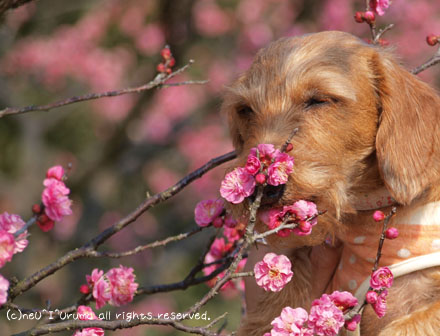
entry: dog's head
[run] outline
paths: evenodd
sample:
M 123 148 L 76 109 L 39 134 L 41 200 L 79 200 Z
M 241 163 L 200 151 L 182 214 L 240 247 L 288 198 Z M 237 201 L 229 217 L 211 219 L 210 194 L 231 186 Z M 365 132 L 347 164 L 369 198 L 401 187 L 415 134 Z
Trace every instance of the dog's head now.
M 295 128 L 300 129 L 292 140 L 293 150 L 290 154 L 296 159 L 294 169 L 285 188 L 267 191 L 265 206 L 270 207 L 290 204 L 297 199 L 307 199 L 317 202 L 319 210 L 328 210 L 327 219 L 315 235 L 316 239 L 310 238 L 307 244 L 318 243 L 329 228 L 331 221 L 345 213 L 354 211 L 353 201 L 355 193 L 375 189 L 384 184 L 396 201 L 402 204 L 408 204 L 428 190 L 440 177 L 440 102 L 434 91 L 398 65 L 389 53 L 366 44 L 349 34 L 340 32 L 325 32 L 298 37 L 278 40 L 259 52 L 249 70 L 240 76 L 228 89 L 224 99 L 223 110 L 227 114 L 234 146 L 238 153 L 238 165 L 244 165 L 250 149 L 261 143 L 271 143 L 280 148 Z

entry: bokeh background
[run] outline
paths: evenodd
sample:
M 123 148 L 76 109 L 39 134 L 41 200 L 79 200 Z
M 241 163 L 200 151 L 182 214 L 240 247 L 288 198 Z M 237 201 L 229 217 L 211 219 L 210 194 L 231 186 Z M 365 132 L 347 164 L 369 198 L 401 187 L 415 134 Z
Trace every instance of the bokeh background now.
M 139 0 L 75 1 L 41 0 L 7 13 L 0 23 L 0 107 L 42 104 L 76 95 L 138 85 L 148 82 L 155 76 L 160 50 L 168 43 L 180 67 L 193 58 L 196 63 L 176 80 L 208 79 L 209 83 L 202 86 L 182 86 L 76 104 L 48 112 L 40 112 L 0 118 L 0 212 L 19 213 L 26 219 L 31 216 L 31 205 L 39 201 L 46 169 L 56 164 L 72 164 L 67 184 L 72 190 L 74 214 L 55 226 L 53 231 L 44 234 L 36 226 L 31 229 L 30 246 L 1 270 L 4 276 L 22 278 L 53 261 L 67 251 L 83 243 L 136 207 L 144 198 L 147 191 L 153 193 L 161 191 L 210 159 L 232 149 L 224 120 L 219 113 L 222 90 L 235 76 L 249 66 L 256 51 L 274 39 L 326 30 L 342 30 L 369 39 L 368 25 L 354 23 L 354 11 L 364 10 L 365 0 Z M 48 299 L 53 308 L 66 306 L 79 297 L 79 287 L 94 267 L 106 269 L 121 264 L 134 267 L 138 282 L 143 286 L 180 281 L 196 261 L 213 230 L 187 240 L 121 260 L 86 259 L 80 260 L 45 280 L 17 300 L 18 305 L 42 309 Z M 167 203 L 157 207 L 105 244 L 106 250 L 121 251 L 194 228 L 193 209 L 198 200 L 218 197 L 218 189 L 225 167 L 219 167 Z M 424 63 L 436 50 L 425 43 L 425 36 L 431 33 L 440 34 L 440 2 L 436 0 L 396 1 L 378 21 L 379 27 L 392 22 L 397 26 L 384 36 L 408 69 Z M 156 312 L 181 311 L 201 297 L 208 287 L 201 284 L 186 291 L 140 297 L 121 311 Z M 241 293 L 227 290 L 205 307 L 210 317 L 229 311 L 226 329 L 233 330 L 237 327 L 241 312 Z M 117 335 L 182 335 L 168 327 L 139 327 L 134 329 L 105 333 Z M 32 322 L 9 322 L 0 311 L 0 328 L 2 336 L 32 327 Z M 440 67 L 425 71 L 419 76 L 436 87 L 440 86 Z

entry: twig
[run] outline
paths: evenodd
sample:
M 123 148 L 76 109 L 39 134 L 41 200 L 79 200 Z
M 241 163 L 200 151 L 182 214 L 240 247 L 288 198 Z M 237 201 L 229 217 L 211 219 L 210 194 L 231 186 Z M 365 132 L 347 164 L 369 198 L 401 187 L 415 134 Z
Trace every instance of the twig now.
M 377 44 L 381 38 L 387 31 L 391 30 L 394 26 L 394 24 L 389 24 L 379 31 L 374 39 L 374 44 Z
M 191 231 L 184 233 L 179 234 L 175 236 L 164 238 L 166 239 L 156 241 L 142 246 L 139 246 L 131 250 L 117 253 L 111 252 L 103 252 L 93 251 L 88 253 L 88 257 L 99 257 L 120 258 L 134 255 L 143 251 L 153 248 L 166 246 L 168 243 L 173 242 L 179 241 L 187 238 L 203 230 L 206 227 L 197 227 Z
M 374 265 L 372 271 L 373 272 L 377 270 L 381 256 L 382 256 L 382 250 L 385 238 L 385 232 L 387 228 L 387 226 L 390 220 L 394 215 L 396 212 L 396 207 L 393 207 L 390 212 L 386 217 L 384 220 L 381 235 L 379 241 L 379 243 Z
M 236 157 L 236 153 L 233 151 L 213 159 L 200 168 L 191 173 L 182 179 L 173 186 L 162 192 L 148 198 L 132 212 L 122 219 L 105 230 L 81 247 L 70 251 L 56 261 L 19 282 L 14 287 L 10 288 L 9 301 L 11 301 L 17 296 L 30 289 L 43 279 L 59 270 L 61 268 L 80 258 L 88 257 L 90 253 L 92 256 L 95 250 L 108 239 L 128 225 L 132 223 L 145 212 L 152 207 L 163 202 L 177 194 L 189 184 L 202 176 L 210 170 L 223 163 L 231 160 Z
M 44 105 L 38 106 L 32 105 L 20 108 L 12 108 L 10 107 L 0 110 L 0 118 L 1 118 L 7 115 L 20 114 L 37 111 L 48 111 L 52 109 L 80 102 L 92 100 L 107 97 L 113 97 L 133 93 L 139 93 L 163 85 L 168 80 L 185 71 L 194 61 L 190 60 L 187 64 L 168 75 L 160 72 L 153 80 L 146 84 L 140 86 L 98 93 L 91 93 L 80 96 L 76 96 Z M 195 81 L 188 81 L 187 84 L 200 84 L 203 82 Z M 177 82 L 173 85 L 179 85 Z
M 428 61 L 412 70 L 411 72 L 416 75 L 435 65 L 439 63 L 440 63 L 440 45 L 436 52 Z

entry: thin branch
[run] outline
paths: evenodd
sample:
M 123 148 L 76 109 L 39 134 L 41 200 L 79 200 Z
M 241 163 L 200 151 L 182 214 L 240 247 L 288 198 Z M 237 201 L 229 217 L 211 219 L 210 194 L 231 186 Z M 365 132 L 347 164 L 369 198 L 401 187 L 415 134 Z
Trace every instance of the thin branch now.
M 372 271 L 373 273 L 377 270 L 381 256 L 382 256 L 382 250 L 385 239 L 385 232 L 387 228 L 387 226 L 389 222 L 396 212 L 396 207 L 393 207 L 390 212 L 386 217 L 384 220 L 381 234 L 378 247 L 374 265 Z
M 191 231 L 184 233 L 179 234 L 175 236 L 164 238 L 166 239 L 156 241 L 145 245 L 139 246 L 131 250 L 117 253 L 113 252 L 103 252 L 93 251 L 88 253 L 88 257 L 100 257 L 119 258 L 131 256 L 151 248 L 161 247 L 165 246 L 171 242 L 179 241 L 187 238 L 201 231 L 207 227 L 197 227 Z
M 12 108 L 10 107 L 0 110 L 0 118 L 1 118 L 7 115 L 20 114 L 37 111 L 48 111 L 60 107 L 80 102 L 93 100 L 106 97 L 113 97 L 133 93 L 138 93 L 155 88 L 156 87 L 164 85 L 165 82 L 186 70 L 194 61 L 190 59 L 189 63 L 180 68 L 168 75 L 160 72 L 153 80 L 146 84 L 140 86 L 98 93 L 91 93 L 80 96 L 76 96 L 44 105 L 38 106 L 32 105 L 20 108 Z M 187 84 L 199 84 L 204 83 L 197 81 L 188 81 Z M 185 85 L 183 84 L 175 83 L 174 85 Z
M 165 201 L 178 193 L 195 180 L 203 176 L 205 173 L 221 164 L 236 158 L 236 153 L 233 151 L 213 159 L 200 168 L 191 173 L 182 179 L 173 186 L 162 192 L 149 197 L 132 212 L 122 219 L 105 230 L 81 247 L 70 251 L 56 261 L 19 282 L 10 289 L 9 301 L 11 301 L 16 297 L 34 286 L 39 282 L 48 276 L 54 273 L 65 266 L 80 258 L 88 257 L 89 255 L 93 256 L 95 250 L 108 239 L 128 225 L 132 223 L 145 212 L 152 207 Z
M 414 69 L 411 72 L 416 75 L 435 65 L 439 63 L 440 63 L 440 45 L 436 52 L 428 61 Z
M 394 24 L 390 24 L 386 26 L 378 32 L 374 40 L 374 44 L 377 44 L 383 35 L 394 27 Z

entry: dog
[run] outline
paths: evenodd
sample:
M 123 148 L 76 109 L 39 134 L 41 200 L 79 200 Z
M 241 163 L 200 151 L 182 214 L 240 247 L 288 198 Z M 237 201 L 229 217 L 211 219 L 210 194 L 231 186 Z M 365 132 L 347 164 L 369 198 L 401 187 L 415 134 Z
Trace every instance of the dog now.
M 414 267 L 395 278 L 387 299 L 387 314 L 379 319 L 369 305 L 364 310 L 359 328 L 361 335 L 440 335 L 440 266 L 440 258 L 431 257 L 440 247 L 440 98 L 434 90 L 402 67 L 390 51 L 370 45 L 347 33 L 339 32 L 321 32 L 300 37 L 282 38 L 257 53 L 252 65 L 225 92 L 222 109 L 227 116 L 233 144 L 238 154 L 237 164 L 243 167 L 250 149 L 261 143 L 273 144 L 279 149 L 296 127 L 298 131 L 291 140 L 295 165 L 285 186 L 266 188 L 260 212 L 304 199 L 315 202 L 320 210 L 326 210 L 309 236 L 269 237 L 267 246 L 259 245 L 249 253 L 248 271 L 269 251 L 288 255 L 291 259 L 294 276 L 280 293 L 268 293 L 260 289 L 253 278 L 246 279 L 246 313 L 237 335 L 262 335 L 271 330 L 271 322 L 285 306 L 310 308 L 311 302 L 326 292 L 345 290 L 355 293 L 361 286 L 362 280 L 370 275 L 376 253 L 382 224 L 374 222 L 372 214 L 378 209 L 386 213 L 396 206 L 397 212 L 389 224 L 399 229 L 400 236 L 392 241 L 386 239 L 380 266 L 387 266 L 427 254 L 431 256 L 429 263 L 412 262 Z M 246 214 L 246 205 L 235 205 L 230 208 L 237 215 Z M 262 232 L 268 228 L 261 221 L 257 223 L 257 231 Z M 332 244 L 324 243 L 330 236 Z M 419 269 L 420 263 L 429 268 Z

